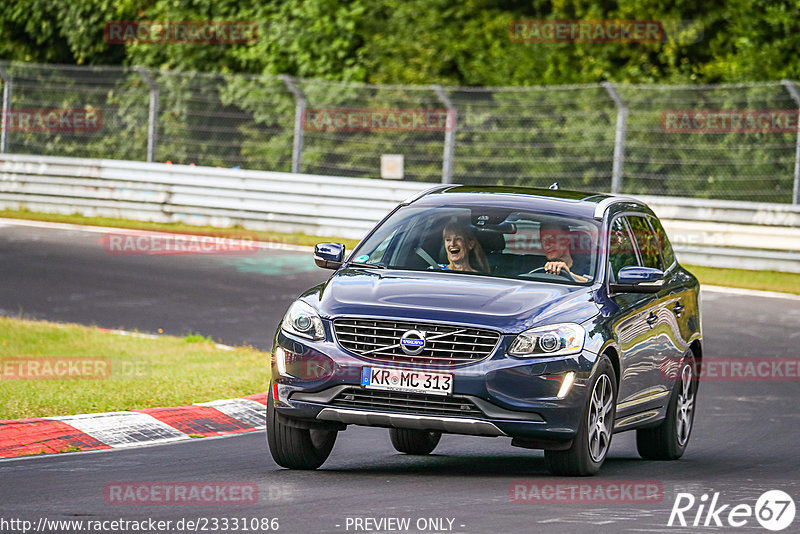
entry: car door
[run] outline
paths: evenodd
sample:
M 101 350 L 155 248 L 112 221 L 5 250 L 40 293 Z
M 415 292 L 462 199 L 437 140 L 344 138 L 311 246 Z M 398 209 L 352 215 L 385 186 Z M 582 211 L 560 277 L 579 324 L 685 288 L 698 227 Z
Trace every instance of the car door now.
M 657 296 L 652 294 L 632 293 L 618 293 L 611 296 L 618 307 L 612 320 L 613 333 L 619 349 L 621 375 L 618 396 L 618 426 L 625 426 L 625 417 L 651 408 L 658 394 L 655 362 L 658 354 L 658 340 L 654 338 L 653 331 L 658 320 L 658 309 Z M 620 269 L 629 266 L 642 266 L 643 262 L 627 215 L 619 215 L 611 221 L 608 246 L 609 254 L 608 277 L 611 282 L 616 280 Z
M 649 360 L 647 373 L 649 377 L 649 390 L 657 404 L 663 404 L 668 398 L 668 394 L 671 389 L 667 384 L 665 372 L 679 361 L 684 349 L 682 347 L 680 329 L 676 320 L 676 314 L 673 310 L 679 298 L 673 297 L 672 292 L 676 289 L 674 270 L 665 274 L 664 284 L 648 306 L 649 344 L 652 348 L 649 354 Z M 627 216 L 632 231 L 638 254 L 643 266 L 666 271 L 659 240 L 646 214 Z
M 660 254 L 662 265 L 661 269 L 665 272 L 664 283 L 658 295 L 659 303 L 661 309 L 660 316 L 663 321 L 664 342 L 668 345 L 663 347 L 663 356 L 658 363 L 660 367 L 657 387 L 668 392 L 674 385 L 674 380 L 678 365 L 694 336 L 699 335 L 699 326 L 697 322 L 699 315 L 698 297 L 692 286 L 688 285 L 686 275 L 678 267 L 673 249 L 659 220 L 650 214 L 647 219 L 653 232 L 654 245 Z

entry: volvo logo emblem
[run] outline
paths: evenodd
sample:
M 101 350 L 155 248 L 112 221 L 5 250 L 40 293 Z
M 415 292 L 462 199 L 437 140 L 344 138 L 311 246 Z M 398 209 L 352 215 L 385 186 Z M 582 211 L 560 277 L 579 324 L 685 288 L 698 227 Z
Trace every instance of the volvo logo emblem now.
M 401 336 L 400 343 L 401 348 L 407 355 L 419 355 L 425 347 L 426 344 L 425 339 L 425 333 L 417 330 L 408 330 Z

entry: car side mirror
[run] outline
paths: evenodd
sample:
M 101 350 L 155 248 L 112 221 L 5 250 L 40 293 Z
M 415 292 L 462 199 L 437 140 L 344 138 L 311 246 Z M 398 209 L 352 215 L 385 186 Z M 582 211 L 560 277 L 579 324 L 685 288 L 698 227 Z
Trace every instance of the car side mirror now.
M 664 275 L 663 271 L 654 268 L 633 266 L 628 266 L 620 269 L 617 281 L 610 284 L 611 291 L 615 293 L 657 293 L 662 287 L 664 283 Z
M 344 260 L 345 250 L 345 245 L 340 243 L 318 243 L 314 249 L 314 258 L 316 265 L 322 268 L 333 269 L 338 269 L 342 264 Z

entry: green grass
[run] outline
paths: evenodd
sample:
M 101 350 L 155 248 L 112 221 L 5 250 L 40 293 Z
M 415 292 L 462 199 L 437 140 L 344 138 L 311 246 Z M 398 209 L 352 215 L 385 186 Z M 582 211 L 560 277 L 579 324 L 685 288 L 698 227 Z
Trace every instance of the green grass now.
M 687 265 L 686 268 L 691 272 L 704 284 L 789 293 L 800 294 L 800 274 L 771 271 L 757 271 L 734 269 L 726 269 Z
M 268 362 L 269 355 L 249 347 L 239 347 L 234 350 L 223 350 L 199 336 L 180 337 L 160 336 L 154 339 L 125 336 L 102 332 L 98 328 L 0 317 L 0 420 L 172 406 L 243 396 L 266 391 L 269 379 Z M 110 364 L 110 376 L 97 378 L 43 379 L 9 379 L 13 373 L 5 364 L 28 357 L 54 362 L 47 357 L 76 358 L 105 358 Z
M 246 230 L 239 226 L 228 228 L 219 228 L 211 226 L 198 226 L 179 223 L 162 223 L 103 217 L 88 217 L 75 214 L 69 215 L 33 212 L 26 210 L 7 210 L 0 210 L 0 218 L 11 218 L 42 221 L 120 228 L 194 234 L 209 234 L 220 237 L 228 235 L 235 237 L 245 232 L 249 235 L 258 236 L 258 240 L 306 246 L 312 246 L 316 243 L 334 241 L 344 243 L 348 250 L 352 250 L 359 240 L 343 238 L 322 237 L 298 233 L 284 233 L 268 231 Z

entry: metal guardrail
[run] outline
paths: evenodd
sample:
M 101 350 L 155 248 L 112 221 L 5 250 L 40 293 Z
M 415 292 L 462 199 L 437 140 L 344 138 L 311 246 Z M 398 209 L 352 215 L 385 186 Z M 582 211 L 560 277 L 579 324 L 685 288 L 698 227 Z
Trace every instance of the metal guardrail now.
M 685 263 L 705 266 L 757 270 L 768 270 L 800 273 L 800 206 L 794 205 L 701 199 L 662 197 L 637 196 L 652 208 L 662 221 L 681 261 Z
M 4 121 L 0 122 L 0 153 L 180 163 L 374 179 L 382 175 L 381 159 L 385 154 L 401 160 L 404 179 L 421 182 L 479 185 L 548 185 L 557 179 L 562 187 L 636 194 L 800 204 L 800 132 L 796 126 L 800 97 L 796 80 L 704 85 L 602 84 L 490 87 L 367 84 L 276 75 L 183 72 L 135 66 L 60 65 L 0 61 Z M 437 121 L 446 114 L 446 125 Z
M 25 208 L 32 211 L 114 217 L 161 222 L 180 222 L 224 227 L 240 224 L 251 229 L 265 229 L 288 232 L 301 232 L 314 235 L 359 238 L 392 208 L 410 196 L 429 187 L 425 184 L 272 172 L 111 160 L 93 160 L 44 156 L 4 155 L 0 157 L 0 206 L 7 208 Z
M 102 216 L 225 227 L 240 224 L 246 228 L 353 238 L 358 239 L 399 202 L 430 187 L 429 183 L 338 177 L 139 162 L 5 154 L 0 156 L 0 208 L 25 209 L 42 212 Z M 639 197 L 650 205 L 663 221 L 681 261 L 698 265 L 792 272 L 800 272 L 800 206 L 746 202 L 662 197 Z

